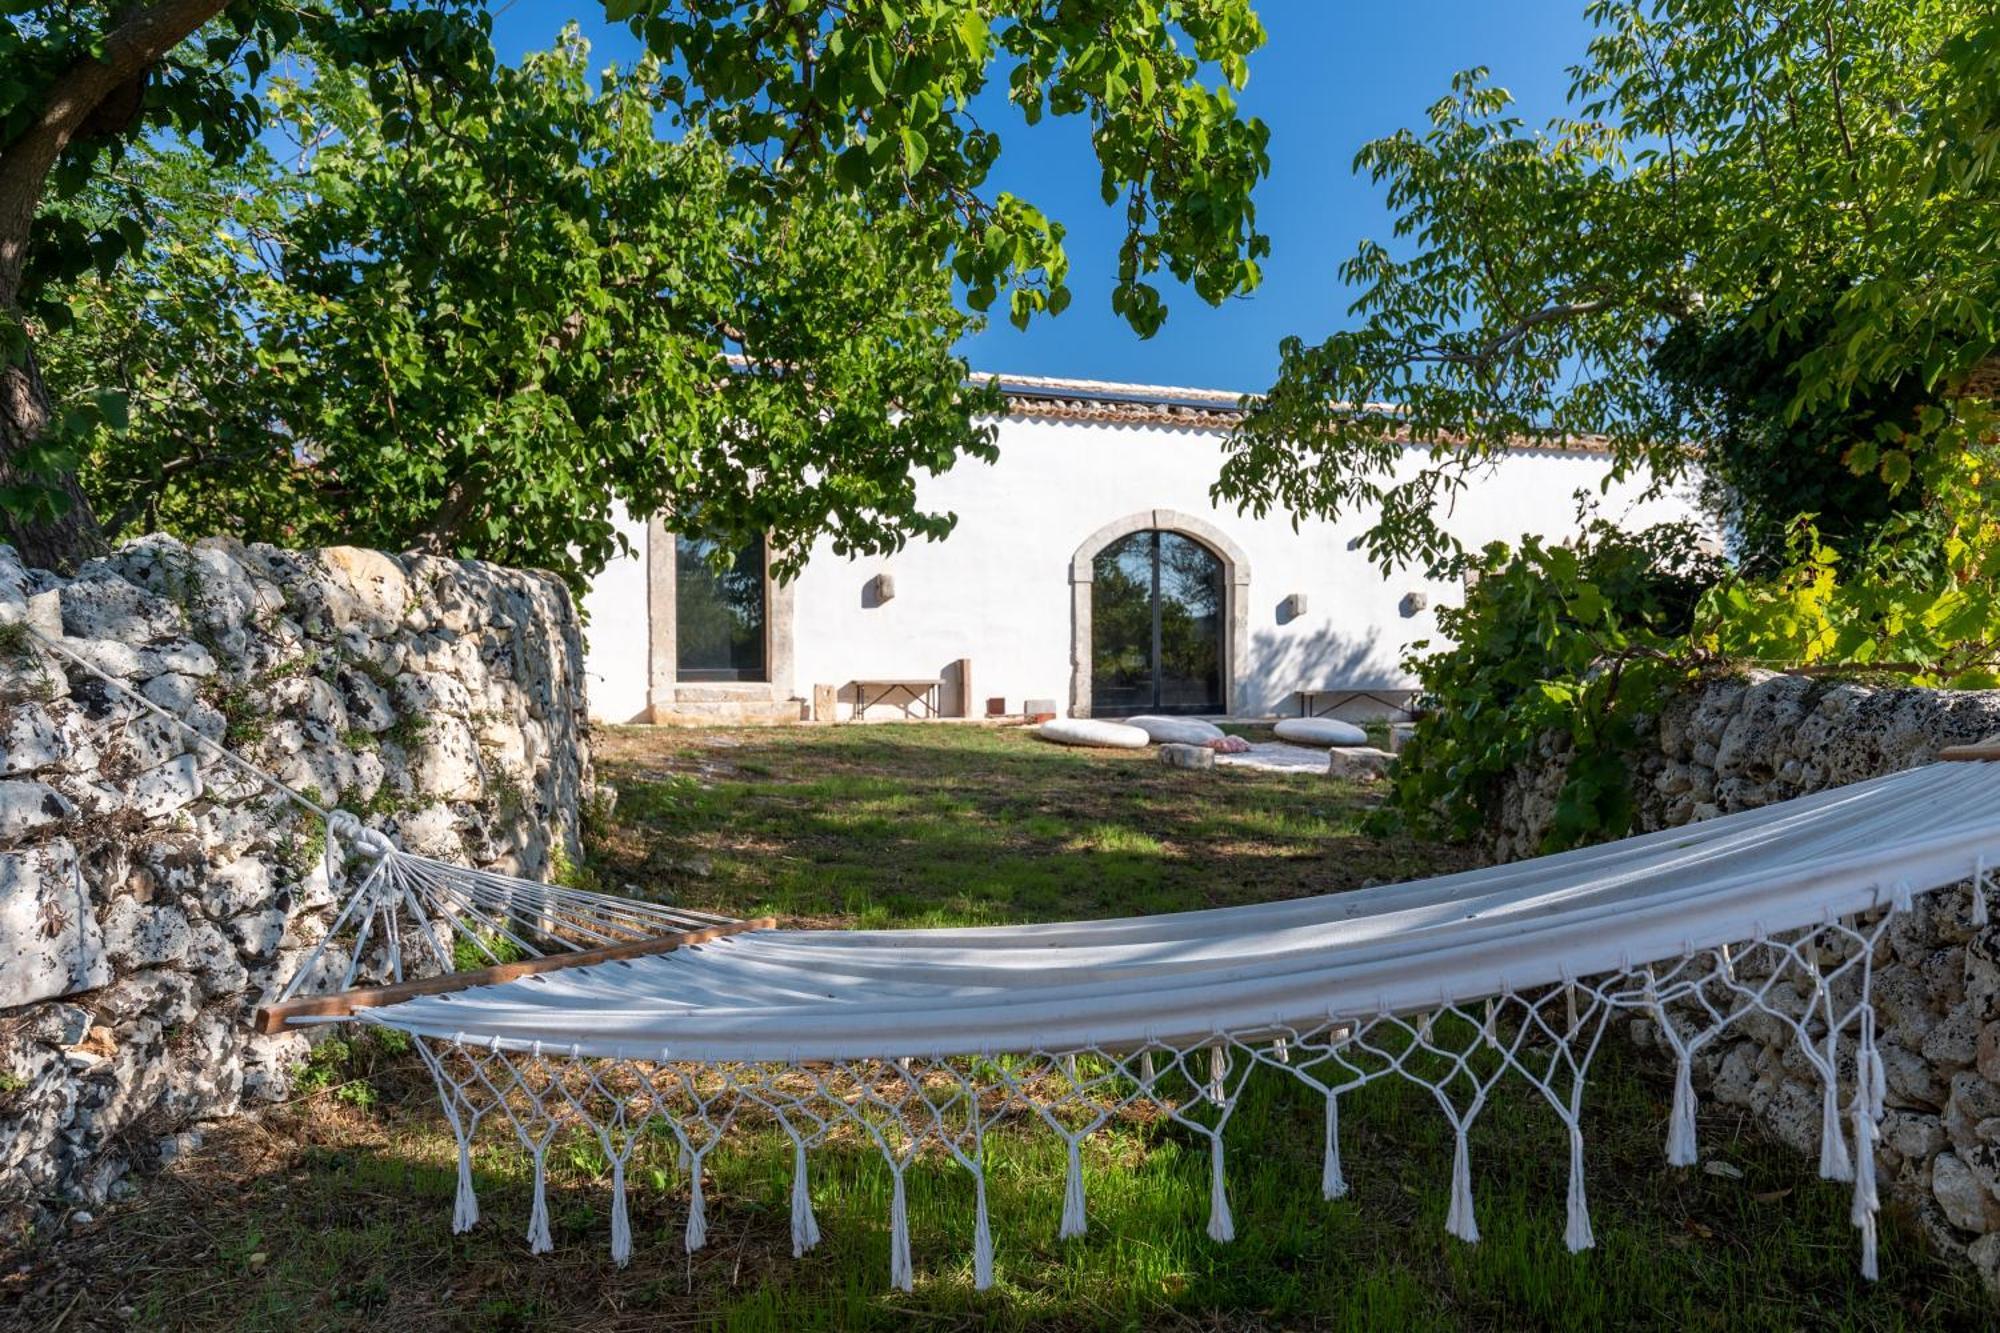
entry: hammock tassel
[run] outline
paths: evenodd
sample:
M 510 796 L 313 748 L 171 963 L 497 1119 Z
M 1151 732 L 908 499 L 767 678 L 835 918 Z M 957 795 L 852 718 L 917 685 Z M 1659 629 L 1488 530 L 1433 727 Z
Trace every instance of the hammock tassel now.
M 1857 1057 L 1856 1087 L 1852 1107 L 1853 1129 L 1855 1144 L 1855 1188 L 1851 1219 L 1861 1233 L 1861 1271 L 1864 1278 L 1873 1282 L 1879 1276 L 1876 1248 L 1876 1218 L 1880 1204 L 1876 1172 L 1875 1145 L 1878 1132 L 1877 1121 L 1881 1108 L 1876 1086 L 1882 1075 L 1880 1056 L 1874 1048 L 1870 1026 L 1864 1018 L 1863 1037 Z
M 1696 1096 L 1691 1077 L 1691 1057 L 1682 1050 L 1677 1057 L 1673 1097 L 1666 1148 L 1667 1161 L 1672 1165 L 1682 1167 L 1694 1166 L 1698 1161 L 1698 1139 L 1696 1115 Z
M 1564 1241 L 1571 1254 L 1594 1248 L 1594 1236 L 1589 1217 L 1585 1188 L 1582 1132 L 1579 1127 L 1572 1123 L 1570 1127 L 1570 1172 L 1567 1197 L 1567 1222 Z
M 625 1176 L 625 1161 L 621 1158 L 614 1158 L 612 1165 L 611 1236 L 611 1256 L 614 1263 L 621 1268 L 628 1265 L 631 1257 L 632 1241 L 628 1209 Z
M 684 1249 L 690 1254 L 702 1249 L 706 1242 L 706 1224 L 703 1176 L 704 1153 L 690 1155 L 690 1205 L 684 1240 Z
M 1468 1243 L 1476 1243 L 1480 1238 L 1474 1214 L 1469 1164 L 1469 1154 L 1465 1128 L 1457 1127 L 1454 1151 L 1451 1198 L 1446 1222 L 1447 1232 Z
M 899 1167 L 894 1170 L 891 1210 L 891 1283 L 898 1289 L 907 1293 L 913 1289 L 913 1270 L 903 1170 Z
M 1058 1233 L 1059 1239 L 1071 1239 L 1083 1236 L 1087 1230 L 1086 1210 L 1079 1141 L 1076 1137 L 1067 1139 L 1067 1163 L 1063 1210 Z
M 479 1221 L 479 1210 L 472 1175 L 469 1135 L 461 1124 L 454 1124 L 458 1150 L 457 1186 L 455 1198 L 453 1225 L 454 1234 L 462 1234 L 472 1229 Z
M 1326 1104 L 1322 1183 L 1323 1198 L 1329 1201 L 1344 1197 L 1349 1190 L 1343 1174 L 1339 1145 L 1339 1124 L 1338 1093 L 1329 1091 L 1325 1099 Z
M 1231 1242 L 1234 1238 L 1233 1220 L 1227 1199 L 1223 1143 L 1219 1132 L 1211 1136 L 1211 1208 L 1207 1231 L 1211 1239 L 1218 1242 Z
M 527 1235 L 532 1255 L 551 1252 L 554 1248 L 549 1226 L 549 1217 L 546 1196 L 545 1155 L 547 1145 L 545 1141 L 532 1148 L 533 1172 L 532 1206 Z
M 975 1207 L 973 1269 L 975 1290 L 986 1291 L 993 1285 L 993 1267 L 994 1253 L 990 1229 L 984 1170 L 976 1166 L 973 1170 L 975 1185 Z
M 795 1136 L 793 1171 L 791 1191 L 791 1227 L 793 1252 L 795 1259 L 816 1246 L 821 1238 L 812 1206 L 808 1178 L 807 1154 L 802 1140 Z
M 1836 1079 L 1830 1076 L 1826 1079 L 1823 1100 L 1823 1120 L 1819 1167 L 1819 1175 L 1825 1179 L 1844 1182 L 1854 1180 L 1854 1168 L 1848 1153 L 1842 1129 Z

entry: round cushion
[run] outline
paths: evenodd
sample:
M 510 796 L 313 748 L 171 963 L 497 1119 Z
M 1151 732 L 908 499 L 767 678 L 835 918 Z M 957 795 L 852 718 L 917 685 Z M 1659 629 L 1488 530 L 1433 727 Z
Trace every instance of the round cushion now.
M 1143 730 L 1154 743 L 1175 743 L 1200 745 L 1220 739 L 1225 735 L 1220 728 L 1211 723 L 1196 718 L 1142 715 L 1121 720 L 1127 725 Z
M 1332 718 L 1313 717 L 1309 718 L 1288 718 L 1277 720 L 1273 729 L 1276 735 L 1282 739 L 1302 744 L 1326 746 L 1354 746 L 1367 744 L 1367 735 L 1361 727 Z
M 1067 745 L 1132 749 L 1142 749 L 1150 743 L 1146 731 L 1135 726 L 1095 719 L 1059 719 L 1040 724 L 1033 733 L 1042 739 Z

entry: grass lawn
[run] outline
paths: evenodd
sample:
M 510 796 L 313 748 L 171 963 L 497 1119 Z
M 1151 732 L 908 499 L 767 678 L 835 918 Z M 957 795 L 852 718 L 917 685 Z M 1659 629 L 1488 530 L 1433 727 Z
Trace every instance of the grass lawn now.
M 202 1150 L 90 1224 L 32 1250 L 0 1279 L 0 1318 L 28 1327 L 459 1329 L 1309 1327 L 1365 1329 L 1991 1327 L 1992 1310 L 1972 1279 L 1927 1254 L 1914 1225 L 1888 1216 L 1880 1284 L 1858 1278 L 1847 1188 L 1817 1181 L 1810 1164 L 1712 1107 L 1701 1122 L 1703 1153 L 1741 1175 L 1666 1167 L 1662 1151 L 1670 1086 L 1662 1068 L 1613 1041 L 1599 1059 L 1587 1105 L 1589 1187 L 1598 1248 L 1573 1257 L 1561 1245 L 1567 1148 L 1559 1123 L 1532 1091 L 1504 1083 L 1470 1140 L 1481 1244 L 1469 1247 L 1444 1234 L 1452 1139 L 1427 1090 L 1379 1082 L 1341 1101 L 1348 1199 L 1327 1204 L 1318 1194 L 1321 1107 L 1286 1077 L 1253 1079 L 1232 1122 L 1228 1178 L 1238 1240 L 1208 1241 L 1206 1148 L 1169 1125 L 1131 1125 L 1092 1139 L 1085 1155 L 1090 1234 L 1058 1242 L 1063 1149 L 1049 1134 L 1004 1130 L 987 1140 L 998 1287 L 980 1294 L 970 1286 L 970 1181 L 955 1167 L 922 1163 L 907 1174 L 917 1287 L 907 1296 L 888 1286 L 889 1173 L 871 1153 L 822 1150 L 812 1164 L 822 1246 L 801 1261 L 789 1256 L 790 1145 L 778 1135 L 750 1134 L 708 1158 L 709 1246 L 690 1258 L 680 1248 L 687 1190 L 666 1147 L 648 1144 L 631 1170 L 635 1259 L 622 1271 L 608 1262 L 606 1170 L 593 1145 L 577 1143 L 550 1156 L 554 1254 L 526 1253 L 529 1178 L 523 1156 L 494 1138 L 475 1158 L 483 1222 L 467 1236 L 450 1234 L 454 1149 L 414 1058 L 369 1039 L 322 1048 L 293 1103 L 210 1134 Z M 1371 795 L 1318 777 L 1168 771 L 1146 757 L 1060 750 L 1008 730 L 886 725 L 741 733 L 616 731 L 598 737 L 599 777 L 618 791 L 616 809 L 596 822 L 584 875 L 613 890 L 644 884 L 691 906 L 827 926 L 993 923 L 1204 907 L 1332 891 L 1467 866 L 1466 850 L 1376 839 L 1361 831 Z

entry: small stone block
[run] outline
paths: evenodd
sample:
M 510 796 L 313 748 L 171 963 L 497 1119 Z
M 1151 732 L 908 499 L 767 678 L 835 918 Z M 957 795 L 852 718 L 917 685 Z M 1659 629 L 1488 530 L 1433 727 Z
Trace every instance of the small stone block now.
M 1215 751 L 1205 746 L 1181 743 L 1166 743 L 1158 746 L 1158 757 L 1160 762 L 1169 767 L 1194 770 L 1207 770 L 1215 768 Z
M 837 709 L 838 687 L 834 685 L 815 684 L 812 689 L 812 719 L 821 722 L 832 722 L 837 720 Z
M 1369 783 L 1387 777 L 1393 769 L 1396 757 L 1388 752 L 1370 747 L 1343 747 L 1329 750 L 1328 776 L 1345 780 Z

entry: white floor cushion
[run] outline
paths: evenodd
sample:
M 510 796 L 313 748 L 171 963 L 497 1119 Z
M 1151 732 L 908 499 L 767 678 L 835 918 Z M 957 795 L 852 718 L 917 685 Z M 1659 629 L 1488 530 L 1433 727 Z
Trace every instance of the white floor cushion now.
M 1332 718 L 1313 717 L 1309 718 L 1285 718 L 1276 722 L 1273 729 L 1280 738 L 1297 743 L 1327 746 L 1351 746 L 1367 744 L 1366 732 L 1359 726 Z
M 1143 730 L 1154 743 L 1175 743 L 1199 745 L 1222 738 L 1225 734 L 1220 728 L 1209 722 L 1194 718 L 1153 715 L 1141 715 L 1121 720 L 1127 725 Z
M 1135 726 L 1095 719 L 1059 719 L 1039 724 L 1034 733 L 1044 740 L 1075 746 L 1141 749 L 1150 743 L 1147 732 Z

